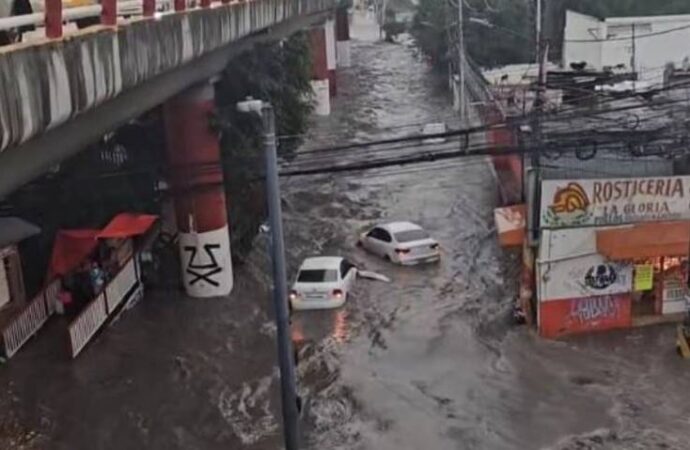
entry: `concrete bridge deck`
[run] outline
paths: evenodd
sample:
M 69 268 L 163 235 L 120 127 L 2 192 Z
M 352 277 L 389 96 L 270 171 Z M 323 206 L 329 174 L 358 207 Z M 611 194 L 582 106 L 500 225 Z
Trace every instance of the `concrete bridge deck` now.
M 155 106 L 191 85 L 218 74 L 228 65 L 233 56 L 260 42 L 281 39 L 300 29 L 322 21 L 335 8 L 336 0 L 255 0 L 226 4 L 214 4 L 209 8 L 200 8 L 153 18 L 136 19 L 114 27 L 96 26 L 56 39 L 22 43 L 0 48 L 0 198 L 33 179 L 109 131 Z

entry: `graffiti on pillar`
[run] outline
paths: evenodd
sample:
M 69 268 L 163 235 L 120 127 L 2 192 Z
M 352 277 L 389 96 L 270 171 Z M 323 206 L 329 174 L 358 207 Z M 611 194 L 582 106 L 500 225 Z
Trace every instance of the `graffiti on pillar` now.
M 202 280 L 217 288 L 220 283 L 214 279 L 214 276 L 222 272 L 223 268 L 219 264 L 214 252 L 221 248 L 221 244 L 204 244 L 203 249 L 207 257 L 205 262 L 203 257 L 199 257 L 199 248 L 192 246 L 185 246 L 184 250 L 190 254 L 188 262 L 185 269 L 187 274 L 190 275 L 189 284 L 191 287 Z

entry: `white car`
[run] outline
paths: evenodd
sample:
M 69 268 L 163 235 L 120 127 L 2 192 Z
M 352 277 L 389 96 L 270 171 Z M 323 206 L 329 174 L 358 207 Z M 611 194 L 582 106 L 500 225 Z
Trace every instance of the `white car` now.
M 393 222 L 385 224 L 378 225 L 360 236 L 359 243 L 363 248 L 392 262 L 405 265 L 436 261 L 440 260 L 440 247 L 437 241 L 430 237 L 428 233 L 420 226 L 410 222 Z
M 347 260 L 341 257 L 311 257 L 304 260 L 297 275 L 289 296 L 290 304 L 294 310 L 324 309 L 337 308 L 345 303 L 357 277 L 357 268 Z

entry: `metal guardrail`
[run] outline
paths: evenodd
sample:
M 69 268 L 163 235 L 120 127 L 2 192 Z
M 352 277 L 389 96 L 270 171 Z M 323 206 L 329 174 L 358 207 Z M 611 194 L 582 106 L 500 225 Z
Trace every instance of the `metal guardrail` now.
M 7 358 L 11 358 L 43 325 L 55 311 L 55 301 L 59 287 L 59 281 L 55 280 L 46 287 L 46 288 L 30 301 L 24 309 L 16 316 L 12 320 L 2 331 L 2 335 L 5 354 Z
M 70 349 L 70 355 L 73 359 L 82 351 L 97 332 L 114 313 L 116 309 L 126 298 L 139 281 L 136 268 L 136 258 L 132 257 L 106 287 L 102 293 L 90 302 L 87 306 L 69 326 L 68 330 Z
M 89 303 L 86 307 L 73 322 L 69 325 L 68 330 L 70 345 L 70 355 L 73 359 L 78 355 L 105 322 L 108 316 L 105 295 L 106 294 L 102 293 Z
M 43 26 L 45 23 L 45 12 L 36 12 L 34 13 L 0 18 L 0 31 L 5 31 L 30 26 Z M 71 22 L 81 19 L 99 17 L 102 13 L 102 5 L 98 4 L 92 5 L 63 8 L 63 22 Z M 126 0 L 117 2 L 117 14 L 119 17 L 143 15 L 143 2 L 140 0 Z M 172 11 L 173 0 L 156 0 L 156 9 L 159 13 Z
M 135 260 L 133 257 L 117 275 L 106 288 L 105 293 L 108 315 L 112 314 L 125 298 L 131 289 L 131 288 L 135 286 L 138 280 L 135 265 Z
M 56 310 L 56 305 L 58 301 L 58 296 L 61 288 L 60 281 L 56 279 L 51 282 L 44 290 L 45 295 L 46 307 L 49 315 L 55 314 Z

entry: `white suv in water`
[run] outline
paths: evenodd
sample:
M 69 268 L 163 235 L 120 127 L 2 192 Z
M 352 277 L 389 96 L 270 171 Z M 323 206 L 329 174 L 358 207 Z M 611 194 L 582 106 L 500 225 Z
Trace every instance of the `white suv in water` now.
M 361 235 L 358 244 L 369 251 L 395 263 L 406 265 L 437 261 L 440 259 L 440 247 L 437 241 L 429 236 L 427 232 L 420 226 L 410 222 L 393 222 L 377 225 L 369 231 Z

